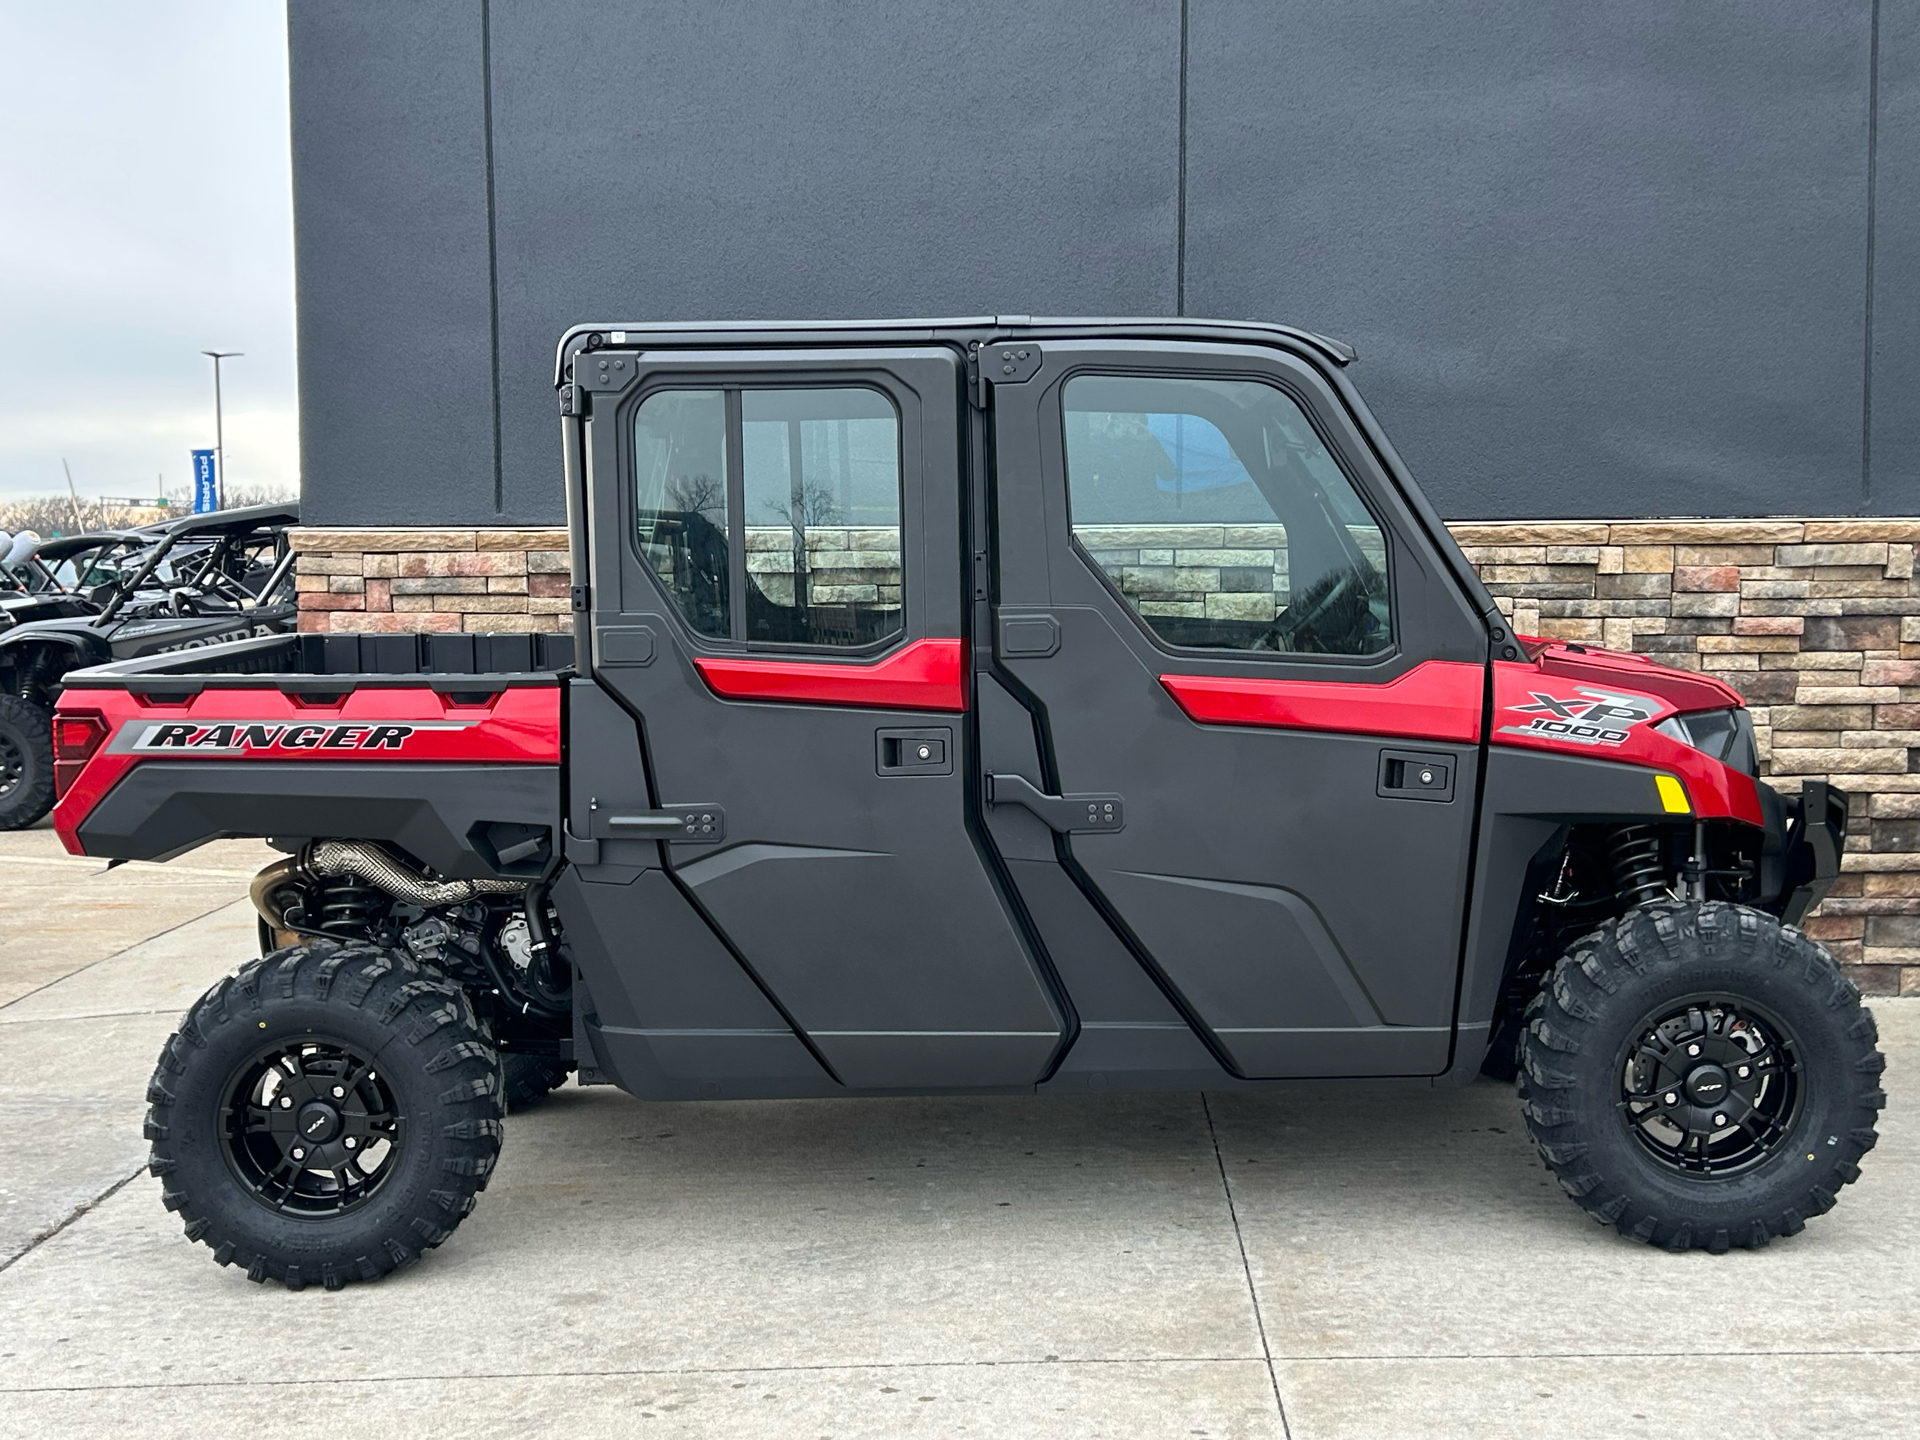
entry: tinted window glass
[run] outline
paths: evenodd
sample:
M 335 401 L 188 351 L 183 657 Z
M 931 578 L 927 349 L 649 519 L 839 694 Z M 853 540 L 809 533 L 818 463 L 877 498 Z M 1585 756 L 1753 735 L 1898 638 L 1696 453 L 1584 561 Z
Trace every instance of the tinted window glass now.
M 725 637 L 729 632 L 730 571 L 727 496 L 727 443 L 724 396 L 720 390 L 661 391 L 643 400 L 635 422 L 635 464 L 638 536 L 643 557 L 669 592 L 688 624 L 703 634 Z
M 747 640 L 862 646 L 901 631 L 902 549 L 898 419 L 890 402 L 875 389 L 841 388 L 746 390 L 741 396 L 746 558 L 748 586 Z
M 1067 382 L 1064 400 L 1067 466 L 1073 534 L 1153 632 L 1173 645 L 1252 651 L 1365 655 L 1384 651 L 1392 639 L 1385 540 L 1382 531 L 1295 403 L 1276 387 L 1249 381 L 1082 375 Z

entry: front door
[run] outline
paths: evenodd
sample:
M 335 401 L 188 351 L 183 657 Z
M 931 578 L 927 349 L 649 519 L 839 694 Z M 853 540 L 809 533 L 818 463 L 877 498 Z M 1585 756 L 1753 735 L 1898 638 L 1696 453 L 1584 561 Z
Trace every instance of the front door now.
M 622 704 L 642 737 L 650 814 L 623 813 L 612 798 L 639 777 L 592 773 L 592 755 L 576 752 L 575 832 L 600 842 L 605 856 L 660 866 L 832 1075 L 851 1088 L 1030 1086 L 1046 1071 L 1063 1041 L 1063 1013 L 968 825 L 969 691 L 962 616 L 960 420 L 965 402 L 958 354 L 931 347 L 828 352 L 596 351 L 576 357 L 575 378 L 590 398 L 587 439 L 594 678 Z M 651 936 L 615 937 L 638 953 Z
M 1045 341 L 1032 378 L 993 386 L 997 670 L 1034 716 L 1043 742 L 1039 772 L 986 777 L 995 811 L 1014 805 L 1048 819 L 1063 864 L 1223 1064 L 1242 1077 L 1438 1074 L 1448 1062 L 1473 825 L 1486 657 L 1485 632 L 1328 383 L 1310 365 L 1271 349 L 1199 344 Z

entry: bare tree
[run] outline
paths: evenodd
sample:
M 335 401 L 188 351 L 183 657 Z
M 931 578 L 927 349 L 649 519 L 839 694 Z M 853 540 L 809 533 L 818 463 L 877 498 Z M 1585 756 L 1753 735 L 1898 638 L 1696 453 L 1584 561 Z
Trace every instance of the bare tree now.
M 703 473 L 675 477 L 668 485 L 668 498 L 674 507 L 683 512 L 707 514 L 714 511 L 724 511 L 724 486 L 712 476 Z

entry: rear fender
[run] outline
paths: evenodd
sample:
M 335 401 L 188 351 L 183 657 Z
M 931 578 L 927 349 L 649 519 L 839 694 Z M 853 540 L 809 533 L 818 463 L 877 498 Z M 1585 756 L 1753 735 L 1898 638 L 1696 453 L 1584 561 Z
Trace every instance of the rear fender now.
M 443 764 L 234 764 L 188 761 L 137 765 L 79 821 L 75 835 L 80 853 L 117 859 L 168 860 L 211 840 L 241 837 L 271 838 L 288 844 L 324 837 L 384 841 L 446 878 L 534 878 L 552 854 L 559 816 L 559 767 Z M 535 847 L 505 865 L 499 858 L 530 839 Z

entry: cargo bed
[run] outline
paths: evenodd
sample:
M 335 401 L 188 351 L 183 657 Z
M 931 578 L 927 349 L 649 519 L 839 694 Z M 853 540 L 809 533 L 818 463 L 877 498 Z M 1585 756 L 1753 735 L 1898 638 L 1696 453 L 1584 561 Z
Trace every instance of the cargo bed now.
M 530 834 L 552 835 L 558 824 L 562 675 L 571 669 L 573 642 L 567 634 L 294 635 L 262 637 L 75 671 L 67 676 L 56 719 L 56 828 L 69 851 L 127 859 L 164 859 L 215 838 L 263 832 L 298 840 L 359 833 L 376 823 L 413 857 L 451 877 L 517 873 L 531 867 L 498 865 L 496 836 L 510 846 Z

